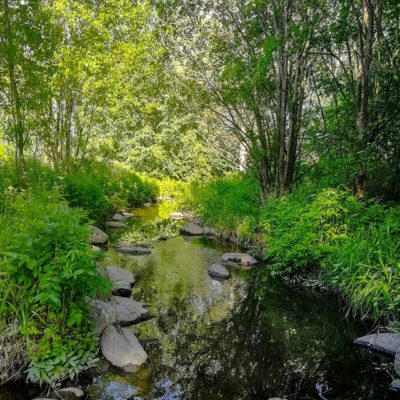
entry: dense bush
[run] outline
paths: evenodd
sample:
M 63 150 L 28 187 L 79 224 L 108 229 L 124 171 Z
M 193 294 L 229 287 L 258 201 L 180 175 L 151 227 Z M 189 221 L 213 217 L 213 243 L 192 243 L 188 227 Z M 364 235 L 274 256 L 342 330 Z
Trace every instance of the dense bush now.
M 228 232 L 240 243 L 253 242 L 261 237 L 265 245 L 264 257 L 270 261 L 268 272 L 277 275 L 304 275 L 317 274 L 325 283 L 348 300 L 349 311 L 362 317 L 385 318 L 393 319 L 400 307 L 400 207 L 382 205 L 373 200 L 360 200 L 353 196 L 350 190 L 339 183 L 346 179 L 346 165 L 337 165 L 336 173 L 332 173 L 332 164 L 322 162 L 303 182 L 290 193 L 285 196 L 269 198 L 261 208 L 256 202 L 257 190 L 256 184 L 247 177 L 235 175 L 212 181 L 202 185 L 195 185 L 192 191 L 193 202 L 198 213 L 206 223 L 211 225 L 221 232 Z
M 95 353 L 95 346 L 85 296 L 94 297 L 99 292 L 107 289 L 108 285 L 97 273 L 94 255 L 88 242 L 88 228 L 84 221 L 86 217 L 81 210 L 70 208 L 57 192 L 17 193 L 10 190 L 6 195 L 0 220 L 0 317 L 7 327 L 16 326 L 18 335 L 29 361 L 28 378 L 33 381 L 49 381 L 75 375 L 85 366 L 90 365 Z

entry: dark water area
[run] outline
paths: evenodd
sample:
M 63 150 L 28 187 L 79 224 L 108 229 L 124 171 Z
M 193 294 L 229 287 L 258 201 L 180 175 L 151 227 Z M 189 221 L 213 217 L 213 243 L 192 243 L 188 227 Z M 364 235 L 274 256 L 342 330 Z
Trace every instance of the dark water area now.
M 351 343 L 355 338 L 366 333 L 365 328 L 350 319 L 345 318 L 334 298 L 325 294 L 291 288 L 267 275 L 263 266 L 250 271 L 233 270 L 231 280 L 221 281 L 209 278 L 206 267 L 220 260 L 222 253 L 233 250 L 211 239 L 174 236 L 180 223 L 166 220 L 162 209 L 152 207 L 133 211 L 137 216 L 130 221 L 127 229 L 114 232 L 111 237 L 111 245 L 125 241 L 152 242 L 152 254 L 145 256 L 123 255 L 110 250 L 103 263 L 120 265 L 135 272 L 136 284 L 131 298 L 143 302 L 155 317 L 148 321 L 132 326 L 131 330 L 138 336 L 149 356 L 148 364 L 133 375 L 119 374 L 115 371 L 98 378 L 89 391 L 89 400 L 128 399 L 158 400 L 265 399 L 275 398 L 291 399 L 396 399 L 388 387 L 393 378 L 393 362 L 362 350 Z M 0 400 L 23 400 L 30 397 L 18 397 L 16 393 L 0 394 Z M 172 238 L 162 241 L 155 241 L 161 234 Z M 322 383 L 324 394 L 321 398 L 318 388 Z

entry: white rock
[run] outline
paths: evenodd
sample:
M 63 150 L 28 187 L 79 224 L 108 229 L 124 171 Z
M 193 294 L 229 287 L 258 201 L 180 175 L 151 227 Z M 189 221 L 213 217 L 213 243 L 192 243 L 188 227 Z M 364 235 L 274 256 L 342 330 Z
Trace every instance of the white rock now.
M 170 214 L 169 213 L 169 218 L 179 220 L 184 218 L 184 214 L 180 212 L 174 212 Z
M 137 338 L 126 328 L 117 328 L 113 326 L 109 326 L 103 332 L 100 343 L 102 354 L 112 365 L 121 369 L 126 372 L 135 372 L 138 367 L 146 362 L 147 359 L 147 355 Z

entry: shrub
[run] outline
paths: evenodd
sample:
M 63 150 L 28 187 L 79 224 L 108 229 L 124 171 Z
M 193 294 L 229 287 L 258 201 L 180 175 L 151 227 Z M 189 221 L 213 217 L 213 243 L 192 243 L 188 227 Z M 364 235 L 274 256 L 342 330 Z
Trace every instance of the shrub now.
M 29 361 L 28 378 L 34 382 L 52 381 L 75 375 L 93 361 L 96 349 L 93 338 L 86 296 L 93 297 L 99 292 L 107 289 L 108 285 L 97 273 L 94 255 L 88 242 L 88 227 L 83 222 L 86 218 L 82 211 L 70 208 L 57 192 L 29 193 L 8 193 L 4 208 L 6 212 L 0 216 L 0 316 L 9 326 L 17 322 L 19 336 L 24 345 Z

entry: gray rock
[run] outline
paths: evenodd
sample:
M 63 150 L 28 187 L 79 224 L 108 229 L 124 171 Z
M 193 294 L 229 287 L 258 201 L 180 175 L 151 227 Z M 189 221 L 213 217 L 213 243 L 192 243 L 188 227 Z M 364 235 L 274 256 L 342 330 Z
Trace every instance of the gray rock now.
M 101 248 L 97 246 L 93 245 L 92 246 L 92 250 L 95 252 L 101 252 Z
M 174 212 L 170 214 L 169 213 L 169 218 L 173 219 L 180 220 L 184 218 L 184 214 L 180 212 Z
M 115 304 L 108 303 L 98 300 L 92 300 L 91 304 L 92 306 L 90 315 L 94 323 L 94 332 L 99 337 L 106 327 L 115 323 L 116 319 Z
M 105 270 L 106 277 L 113 283 L 112 292 L 115 295 L 123 296 L 125 297 L 130 296 L 135 281 L 133 273 L 125 269 L 121 268 L 117 266 L 107 266 Z
M 133 300 L 132 299 L 118 296 L 112 296 L 110 304 L 113 308 L 115 316 L 115 322 L 122 326 L 126 326 L 134 324 L 145 320 L 150 318 L 149 312 L 144 308 L 142 304 Z
M 257 263 L 256 259 L 250 255 L 246 253 L 225 253 L 222 257 L 222 261 L 225 262 L 231 261 L 243 266 L 251 266 Z
M 218 278 L 221 279 L 228 279 L 230 276 L 230 274 L 228 270 L 223 266 L 219 264 L 212 264 L 208 269 L 208 274 L 212 277 Z
M 109 326 L 103 332 L 100 343 L 102 353 L 104 356 L 112 365 L 121 369 L 125 372 L 135 372 L 138 367 L 146 362 L 147 358 L 147 355 L 137 338 L 126 328 L 117 328 L 113 326 Z
M 122 222 L 118 221 L 107 221 L 105 224 L 106 227 L 111 228 L 119 229 L 127 227 L 126 226 L 126 224 Z
M 184 235 L 191 236 L 195 236 L 202 235 L 205 233 L 204 232 L 201 226 L 197 224 L 191 222 L 187 222 L 180 230 L 180 233 Z
M 372 334 L 361 337 L 354 340 L 354 343 L 361 346 L 366 347 L 369 349 L 393 356 L 400 350 L 400 334 L 390 333 L 375 333 L 377 334 Z
M 122 214 L 118 213 L 115 213 L 112 218 L 112 221 L 123 221 L 125 218 Z
M 151 250 L 145 247 L 125 244 L 122 244 L 115 247 L 116 251 L 127 254 L 136 255 L 146 255 L 151 254 Z
M 89 234 L 90 232 L 89 240 L 91 244 L 105 244 L 108 240 L 108 235 L 104 232 L 95 226 L 91 225 L 89 227 Z
M 397 351 L 394 357 L 394 369 L 398 377 L 399 375 L 400 377 L 400 353 L 398 352 Z
M 125 219 L 131 218 L 134 217 L 134 214 L 129 212 L 123 212 L 122 214 Z
M 400 379 L 395 379 L 397 380 L 392 381 L 389 386 L 389 390 L 392 391 L 396 392 L 400 392 Z

